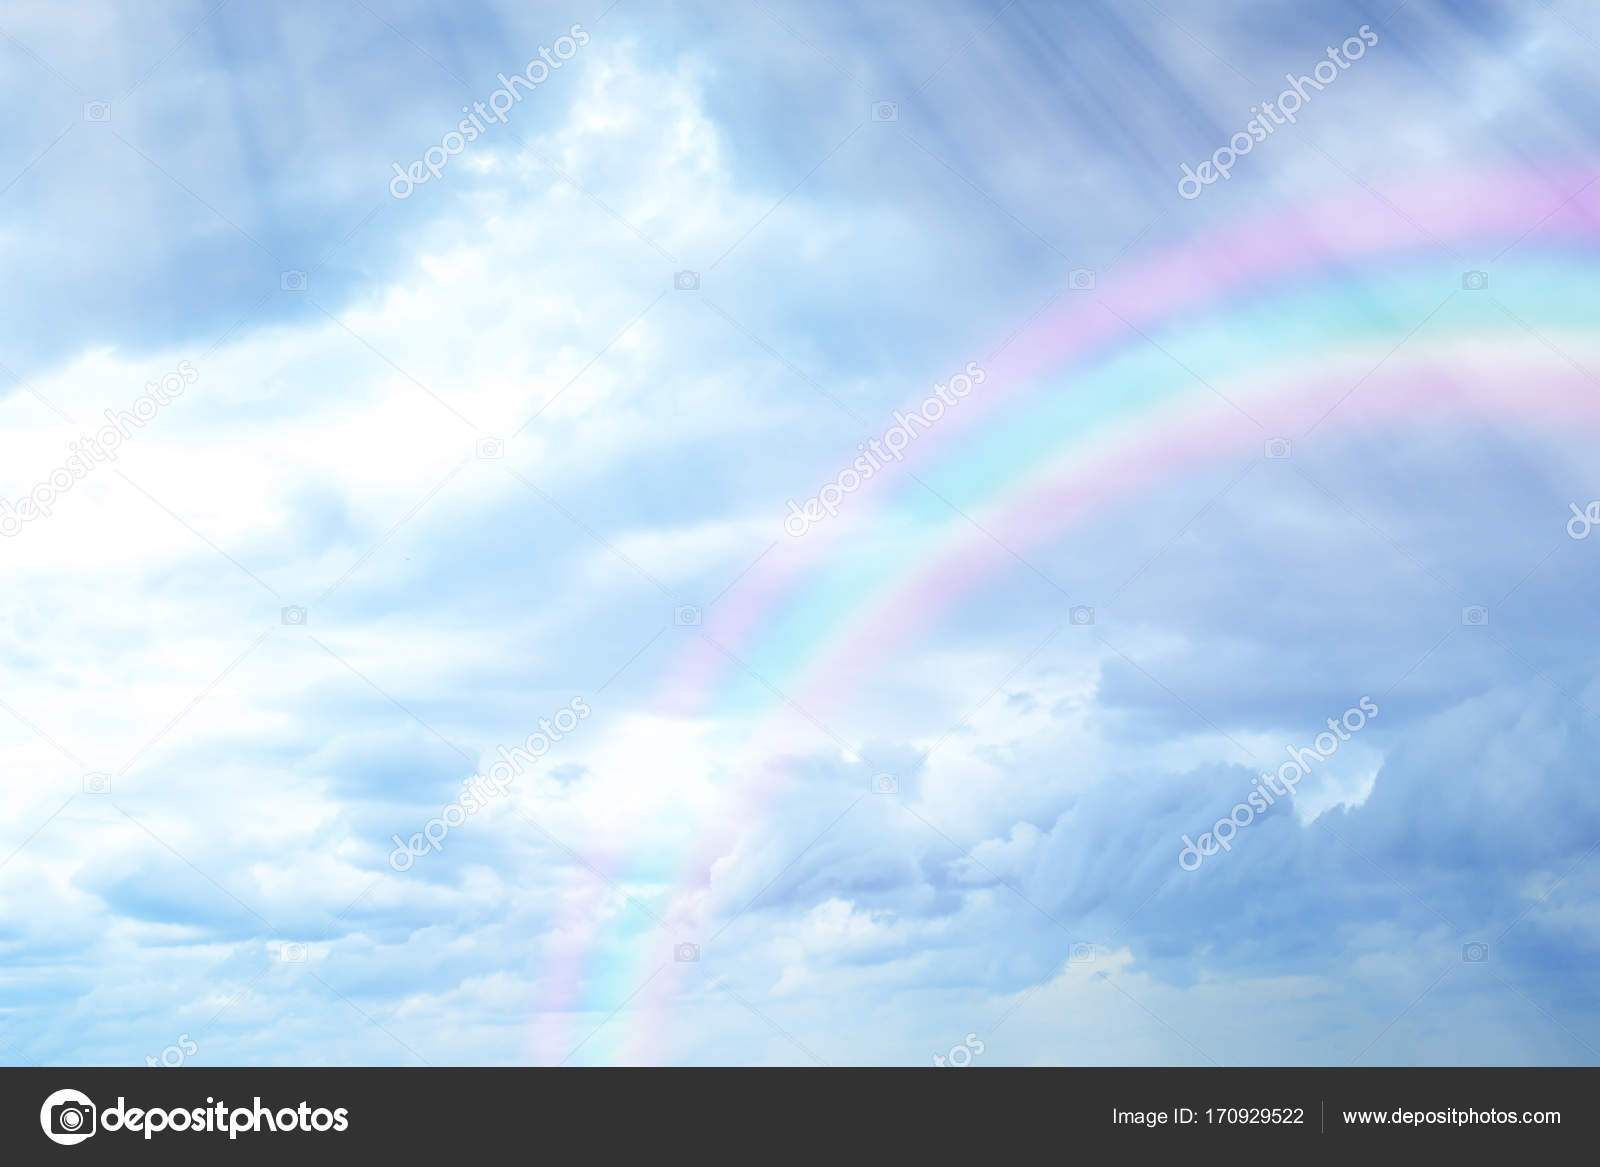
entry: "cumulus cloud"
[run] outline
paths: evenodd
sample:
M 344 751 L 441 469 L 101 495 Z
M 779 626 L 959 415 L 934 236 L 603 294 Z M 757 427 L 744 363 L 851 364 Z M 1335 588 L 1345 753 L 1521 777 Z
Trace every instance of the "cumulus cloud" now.
M 1175 169 L 1260 96 L 1252 82 L 1307 64 L 1360 20 L 1354 10 L 1269 30 L 1226 4 L 1159 23 L 961 8 L 943 25 L 912 8 L 725 14 L 708 34 L 623 6 L 591 19 L 592 44 L 444 175 L 399 204 L 384 192 L 390 159 L 417 157 L 488 84 L 582 14 L 484 9 L 459 37 L 411 13 L 220 12 L 194 29 L 177 14 L 69 39 L 41 6 L 15 12 L 7 50 L 41 76 L 12 86 L 31 113 L 79 120 L 51 147 L 48 119 L 27 118 L 31 166 L 0 200 L 0 230 L 25 274 L 11 284 L 0 496 L 17 501 L 184 361 L 197 376 L 0 545 L 9 589 L 0 653 L 0 952 L 10 970 L 0 1052 L 13 1061 L 136 1063 L 188 1031 L 203 1063 L 703 1062 L 923 1063 L 976 1032 L 988 1063 L 1595 1061 L 1600 1032 L 1593 996 L 1569 971 L 1593 962 L 1595 676 L 1587 544 L 1566 538 L 1567 503 L 1594 495 L 1582 425 L 1501 426 L 1464 413 L 1422 426 L 1379 424 L 1379 406 L 1274 462 L 1204 465 L 1150 477 L 1017 555 L 988 527 L 983 473 L 934 462 L 855 515 L 797 545 L 782 532 L 785 499 L 808 496 L 933 381 L 1070 303 L 1069 269 L 1099 271 L 1309 193 L 1363 197 L 1406 168 L 1515 157 L 1531 124 L 1540 158 L 1593 159 L 1588 101 L 1558 27 L 1584 13 L 1485 10 L 1479 29 L 1441 5 L 1412 5 L 1302 137 L 1189 208 L 1169 192 Z M 1198 379 L 1272 396 L 1308 304 L 1291 289 L 1228 320 L 1197 312 L 1122 359 L 1071 371 L 1096 392 Z M 1197 872 L 1176 859 L 1273 765 L 1367 695 L 1383 712 Z M 1600 365 L 1583 326 L 1539 335 L 1461 304 L 1440 315 L 1430 354 L 1473 332 L 1484 354 L 1574 379 Z M 403 872 L 389 854 L 576 696 L 594 713 Z M 936 540 L 999 564 L 935 619 L 897 629 L 869 603 Z M 1408 300 L 1391 273 L 1347 271 L 1362 341 L 1315 371 L 1329 377 L 1406 340 Z M 843 626 L 849 645 L 886 646 L 820 683 L 804 662 Z M 1458 102 L 1436 75 L 1493 79 L 1494 109 Z M 1349 408 L 1406 390 L 1404 353 Z M 1043 397 L 978 435 L 1041 429 Z M 115 174 L 127 177 L 115 230 L 96 213 Z M 80 120 L 88 93 L 114 99 L 110 125 Z M 1538 106 L 1548 85 L 1582 95 L 1566 115 Z M 1423 277 L 1460 284 L 1458 257 L 1441 254 Z M 1526 274 L 1555 262 L 1534 234 Z

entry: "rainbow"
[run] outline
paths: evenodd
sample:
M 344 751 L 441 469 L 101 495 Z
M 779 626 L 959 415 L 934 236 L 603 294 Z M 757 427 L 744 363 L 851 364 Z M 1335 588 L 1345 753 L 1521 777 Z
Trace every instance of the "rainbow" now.
M 1600 181 L 1573 168 L 1534 172 L 1454 173 L 1411 182 L 1381 196 L 1366 190 L 1196 238 L 1103 277 L 1092 293 L 1066 292 L 1045 317 L 1019 331 L 982 365 L 988 379 L 909 448 L 906 458 L 847 498 L 842 513 L 774 550 L 718 604 L 662 685 L 658 707 L 668 716 L 703 718 L 742 743 L 718 776 L 734 806 L 675 854 L 609 855 L 595 860 L 616 885 L 662 891 L 664 928 L 634 908 L 597 922 L 592 902 L 573 906 L 542 987 L 535 1059 L 560 1060 L 603 1018 L 627 998 L 630 1016 L 659 1020 L 678 980 L 671 945 L 700 936 L 696 922 L 710 918 L 711 864 L 728 853 L 732 823 L 755 822 L 791 770 L 773 757 L 799 726 L 812 734 L 878 660 L 928 629 L 996 572 L 1024 567 L 1027 556 L 1085 518 L 1124 504 L 1165 481 L 1262 457 L 1265 441 L 1431 421 L 1479 420 L 1559 431 L 1600 422 L 1596 313 L 1600 306 Z M 628 1025 L 618 1016 L 585 1053 L 631 1064 L 661 1061 L 661 1024 Z M 1465 271 L 1488 268 L 1488 289 L 1464 288 Z M 806 495 L 837 471 L 823 466 Z M 838 755 L 857 762 L 848 742 Z

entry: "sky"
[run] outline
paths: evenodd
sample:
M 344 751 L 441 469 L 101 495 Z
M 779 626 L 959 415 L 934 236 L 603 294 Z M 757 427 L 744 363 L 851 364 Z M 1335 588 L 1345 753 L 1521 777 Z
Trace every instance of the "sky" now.
M 0 14 L 0 211 L 0 913 L 0 1065 L 1179 1065 L 1594 1064 L 1600 1060 L 1597 632 L 1600 243 L 1600 13 L 1577 1 L 1309 3 L 464 3 L 16 3 Z

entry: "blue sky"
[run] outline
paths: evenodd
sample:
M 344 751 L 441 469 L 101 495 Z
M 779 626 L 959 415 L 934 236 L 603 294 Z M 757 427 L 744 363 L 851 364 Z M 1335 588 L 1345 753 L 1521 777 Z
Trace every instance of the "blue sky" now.
M 759 659 L 741 657 L 711 702 L 674 702 L 671 681 L 785 554 L 784 501 L 810 496 L 925 391 L 1070 298 L 1072 270 L 1099 274 L 1316 200 L 1382 198 L 1412 177 L 1497 170 L 1600 174 L 1593 64 L 1600 19 L 1582 4 L 941 3 L 935 5 L 230 3 L 11 5 L 0 19 L 0 91 L 12 111 L 0 150 L 0 495 L 16 501 L 66 463 L 74 443 L 179 368 L 184 389 L 0 547 L 6 593 L 0 661 L 0 1062 L 139 1065 L 188 1035 L 194 1064 L 925 1064 L 976 1033 L 980 1064 L 1596 1063 L 1600 1056 L 1595 657 L 1594 543 L 1567 538 L 1568 504 L 1600 497 L 1591 440 L 1579 427 L 1443 412 L 1401 428 L 1356 423 L 1296 442 L 1292 460 L 1233 461 L 1164 474 L 1036 545 L 814 708 L 760 719 L 752 698 L 796 710 Z M 1178 197 L 1179 165 L 1209 158 L 1261 100 L 1366 23 L 1380 45 L 1199 200 Z M 1250 791 L 1256 759 L 1304 746 L 1366 695 L 1382 710 L 1299 789 L 1192 873 L 1175 856 Z M 577 695 L 593 715 L 404 872 L 390 851 Z M 574 24 L 589 40 L 405 200 L 388 183 Z M 889 510 L 845 518 L 837 547 L 922 560 L 924 533 Z M 1346 298 L 1373 305 L 1379 355 L 1412 336 L 1378 272 L 1349 267 Z M 1268 351 L 1267 309 L 1191 339 L 1196 351 Z M 1550 254 L 1466 255 L 1507 287 Z M 1576 368 L 1600 360 L 1580 327 L 1558 346 Z M 1074 627 L 1060 581 L 1097 616 Z

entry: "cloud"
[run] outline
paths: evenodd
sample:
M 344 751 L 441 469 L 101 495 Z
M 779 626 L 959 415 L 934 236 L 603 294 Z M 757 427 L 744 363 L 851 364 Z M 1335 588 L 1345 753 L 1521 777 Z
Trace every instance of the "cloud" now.
M 1150 30 L 1109 15 L 962 9 L 942 24 L 906 4 L 863 14 L 785 6 L 706 21 L 617 9 L 592 23 L 593 41 L 503 126 L 400 204 L 384 193 L 390 165 L 437 142 L 460 106 L 577 17 L 487 8 L 446 27 L 423 10 L 217 14 L 160 13 L 134 30 L 92 7 L 72 39 L 38 6 L 12 14 L 29 158 L 76 120 L 5 196 L 0 228 L 18 258 L 6 316 L 18 355 L 0 411 L 0 497 L 17 500 L 182 361 L 198 376 L 0 548 L 13 600 L 0 620 L 0 779 L 11 814 L 0 841 L 0 951 L 10 971 L 0 1050 L 14 1061 L 134 1063 L 190 1032 L 201 1064 L 603 1061 L 923 1063 L 976 1032 L 986 1063 L 1594 1061 L 1595 997 L 1569 970 L 1592 963 L 1594 662 L 1587 544 L 1566 539 L 1567 502 L 1593 497 L 1583 435 L 1446 417 L 1427 429 L 1362 425 L 1296 444 L 1292 462 L 1169 474 L 1108 504 L 985 579 L 966 601 L 802 703 L 790 681 L 836 615 L 862 611 L 870 565 L 914 569 L 929 534 L 968 536 L 977 517 L 897 502 L 850 518 L 768 625 L 755 591 L 813 552 L 783 544 L 782 515 L 931 380 L 994 348 L 1060 296 L 1068 269 L 1099 269 L 1329 185 L 1367 196 L 1317 152 L 1358 160 L 1374 188 L 1411 166 L 1518 153 L 1513 126 L 1551 85 L 1583 96 L 1528 123 L 1542 156 L 1593 157 L 1588 100 L 1552 22 L 1585 18 L 1415 5 L 1313 129 L 1190 211 L 1169 191 L 1175 169 L 1261 95 L 1245 81 L 1309 63 L 1350 12 L 1266 29 L 1235 5 Z M 1209 319 L 1179 321 L 1118 374 L 1231 380 L 1287 347 L 1304 302 L 1254 304 L 1250 345 Z M 1177 852 L 1248 794 L 1253 777 L 1367 694 L 1384 711 L 1300 788 L 1193 873 Z M 404 873 L 389 852 L 576 695 L 594 715 Z M 1405 298 L 1374 273 L 1344 275 L 1381 347 L 1403 341 Z M 82 123 L 78 88 L 116 99 L 110 126 Z M 1498 79 L 1491 109 L 1434 78 Z M 1580 329 L 1556 346 L 1580 366 L 1592 352 Z M 897 101 L 899 121 L 872 121 L 874 100 Z

